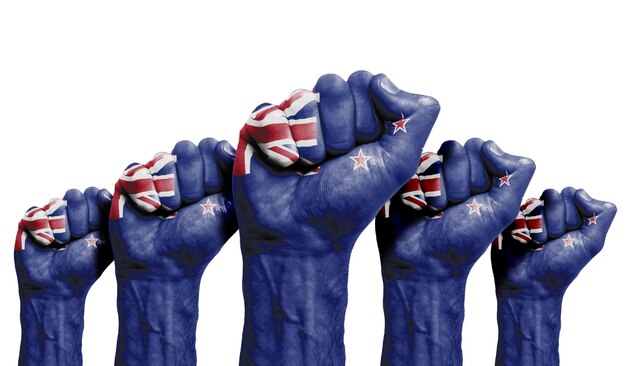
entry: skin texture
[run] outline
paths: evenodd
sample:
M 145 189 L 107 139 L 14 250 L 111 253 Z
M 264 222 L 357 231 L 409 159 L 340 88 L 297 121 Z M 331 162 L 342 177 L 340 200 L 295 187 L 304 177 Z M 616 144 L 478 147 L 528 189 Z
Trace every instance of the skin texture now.
M 384 203 L 409 179 L 417 164 L 422 148 L 439 112 L 439 105 L 433 98 L 402 92 L 382 74 L 375 76 L 362 71 L 352 74 L 347 82 L 335 75 L 321 76 L 314 89 L 315 93 L 298 91 L 278 106 L 264 104 L 258 107 L 241 131 L 234 171 L 233 190 L 239 223 L 244 267 L 243 288 L 245 303 L 245 318 L 240 363 L 246 365 L 341 365 L 346 362 L 343 341 L 349 257 L 356 239 Z M 404 130 L 397 130 L 392 121 L 405 121 Z
M 384 284 L 385 332 L 381 364 L 386 365 L 462 365 L 461 337 L 464 312 L 464 297 L 466 280 L 470 270 L 492 241 L 515 218 L 521 200 L 536 167 L 531 159 L 506 154 L 492 141 L 486 142 L 471 138 L 464 146 L 454 141 L 445 141 L 437 154 L 425 154 L 416 174 L 381 211 L 375 222 Z M 501 184 L 501 177 L 508 177 L 509 184 Z
M 63 199 L 54 199 L 41 208 L 30 208 L 20 223 L 16 239 L 14 258 L 18 281 L 21 306 L 22 337 L 18 365 L 52 365 L 67 366 L 82 365 L 82 338 L 85 299 L 90 288 L 112 261 L 112 254 L 108 236 L 108 213 L 112 197 L 107 191 L 91 187 L 84 192 L 74 189 L 67 191 Z
M 569 187 L 559 192 L 550 188 L 542 193 L 543 208 L 529 214 L 519 216 L 492 247 L 491 256 L 497 295 L 499 336 L 496 360 L 496 365 L 559 365 L 558 343 L 561 324 L 561 307 L 565 291 L 582 269 L 602 248 L 609 228 L 617 210 L 614 204 L 593 199 L 584 191 Z M 514 238 L 513 234 L 526 226 L 540 228 L 523 240 Z
M 171 154 L 161 153 L 145 165 L 131 164 L 118 181 L 112 204 L 110 227 L 118 284 L 118 310 L 120 327 L 115 361 L 116 365 L 196 365 L 195 335 L 198 316 L 198 301 L 200 280 L 207 265 L 237 229 L 230 184 L 235 150 L 225 141 L 219 142 L 209 138 L 201 141 L 197 146 L 186 140 L 177 144 Z

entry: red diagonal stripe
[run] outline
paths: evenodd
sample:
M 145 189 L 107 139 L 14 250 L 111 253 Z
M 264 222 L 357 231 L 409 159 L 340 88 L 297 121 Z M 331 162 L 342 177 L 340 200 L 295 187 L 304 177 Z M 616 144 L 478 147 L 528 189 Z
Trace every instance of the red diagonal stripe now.
M 290 160 L 295 163 L 298 159 L 298 156 L 297 156 L 286 149 L 283 148 L 279 146 L 275 146 L 268 149 L 269 150 L 286 157 Z
M 272 106 L 270 107 L 265 109 L 253 116 L 252 119 L 253 119 L 257 121 L 261 121 L 269 114 L 275 111 L 279 110 L 280 109 L 276 106 Z
M 246 125 L 246 129 L 250 136 L 258 143 L 267 143 L 278 140 L 289 139 L 293 139 L 288 125 L 285 121 L 285 123 L 273 124 L 262 127 L 258 127 L 249 125 Z

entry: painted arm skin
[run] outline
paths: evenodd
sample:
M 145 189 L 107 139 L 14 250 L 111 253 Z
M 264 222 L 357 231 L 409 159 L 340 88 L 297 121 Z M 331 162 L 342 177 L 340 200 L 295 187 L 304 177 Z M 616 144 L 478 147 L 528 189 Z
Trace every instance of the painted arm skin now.
M 360 71 L 351 75 L 347 82 L 335 75 L 321 76 L 313 91 L 298 90 L 280 105 L 263 104 L 257 107 L 241 132 L 233 174 L 233 189 L 240 231 L 243 260 L 243 290 L 245 302 L 245 316 L 240 365 L 342 365 L 346 362 L 343 340 L 347 292 L 348 262 L 356 238 L 374 217 L 379 208 L 412 176 L 422 148 L 439 112 L 439 104 L 432 98 L 400 91 L 386 76 Z
M 561 325 L 561 309 L 565 291 L 583 268 L 603 247 L 607 233 L 617 210 L 615 205 L 591 198 L 584 190 L 568 187 L 559 192 L 553 189 L 544 190 L 540 200 L 530 199 L 521 207 L 517 218 L 492 246 L 491 254 L 498 306 L 498 324 L 499 334 L 496 359 L 496 365 L 512 365 L 531 366 L 559 364 L 559 336 Z
M 116 185 L 110 216 L 110 228 L 118 285 L 118 301 L 119 329 L 115 365 L 196 365 L 195 333 L 198 316 L 199 284 L 205 268 L 237 229 L 237 223 L 232 202 L 231 177 L 235 151 L 227 142 L 206 138 L 196 145 L 188 141 L 178 142 L 171 154 L 159 153 L 145 165 L 131 164 L 124 172 Z
M 18 365 L 72 366 L 82 365 L 82 336 L 84 325 L 84 309 L 86 297 L 90 288 L 112 261 L 112 254 L 108 238 L 108 213 L 112 197 L 107 191 L 91 187 L 84 192 L 74 189 L 68 190 L 63 199 L 53 199 L 41 208 L 33 207 L 28 210 L 19 224 L 16 239 L 14 256 L 21 303 L 21 314 L 22 336 Z
M 464 146 L 452 140 L 443 143 L 438 153 L 423 154 L 417 171 L 404 187 L 383 208 L 375 221 L 384 285 L 385 332 L 381 365 L 462 365 L 461 343 L 466 279 L 473 265 L 485 251 L 494 238 L 513 221 L 524 193 L 535 170 L 533 160 L 504 153 L 493 141 L 484 142 L 479 139 L 469 139 Z

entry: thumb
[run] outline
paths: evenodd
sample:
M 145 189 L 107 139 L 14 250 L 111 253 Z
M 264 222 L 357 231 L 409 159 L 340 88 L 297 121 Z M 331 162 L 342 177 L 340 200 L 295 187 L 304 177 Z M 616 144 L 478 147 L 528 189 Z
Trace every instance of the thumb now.
M 531 159 L 524 157 L 509 154 L 502 151 L 496 143 L 492 141 L 488 141 L 481 147 L 481 154 L 486 170 L 493 178 L 492 184 L 488 193 L 494 215 L 502 220 L 502 224 L 505 226 L 509 224 L 514 220 L 525 192 L 535 171 L 535 163 Z
M 422 149 L 428 137 L 440 110 L 439 103 L 434 98 L 423 95 L 409 93 L 401 90 L 396 86 L 382 73 L 373 78 L 370 85 L 373 102 L 379 116 L 386 121 L 385 131 L 380 140 L 380 146 L 389 153 L 389 158 L 394 161 L 394 166 L 401 171 L 404 169 L 408 172 L 405 181 L 409 179 L 414 169 L 418 164 Z

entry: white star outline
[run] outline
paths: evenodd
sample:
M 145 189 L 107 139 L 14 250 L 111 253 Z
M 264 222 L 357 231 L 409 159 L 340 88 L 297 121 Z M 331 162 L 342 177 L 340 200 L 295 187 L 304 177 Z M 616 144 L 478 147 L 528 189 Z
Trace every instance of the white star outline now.
M 203 216 L 207 214 L 208 213 L 214 216 L 215 216 L 214 208 L 218 206 L 218 205 L 211 202 L 210 200 L 211 199 L 207 197 L 207 199 L 205 203 L 200 203 L 200 207 L 201 206 L 203 211 L 202 214 Z
M 471 204 L 466 204 L 466 205 L 469 209 L 468 215 L 473 215 L 471 214 L 475 213 L 480 216 L 481 215 L 480 210 L 480 208 L 485 204 L 481 204 L 477 203 L 475 198 L 474 198 Z
M 564 248 L 569 247 L 574 247 L 574 243 L 576 240 L 569 235 L 571 234 L 568 234 L 566 238 L 562 239 L 561 239 L 564 243 Z
M 87 247 L 97 247 L 97 246 L 99 239 L 98 239 L 92 234 L 87 238 L 85 238 L 85 240 L 87 243 Z
M 362 149 L 359 149 L 359 153 L 355 156 L 349 156 L 349 158 L 353 160 L 354 164 L 353 171 L 359 169 L 357 168 L 362 168 L 366 170 L 367 171 L 369 171 L 369 166 L 368 168 L 367 162 L 373 157 L 371 156 L 364 155 Z
M 403 114 L 402 116 L 401 114 L 401 119 L 395 122 L 390 123 L 394 126 L 394 130 L 392 134 L 394 135 L 399 131 L 403 131 L 406 135 L 407 131 L 406 126 L 409 122 L 409 119 L 405 119 Z
M 510 183 L 511 176 L 509 173 L 505 171 L 505 175 L 501 177 L 498 178 L 500 182 L 499 183 L 499 188 L 503 186 L 504 185 L 511 186 Z

